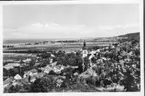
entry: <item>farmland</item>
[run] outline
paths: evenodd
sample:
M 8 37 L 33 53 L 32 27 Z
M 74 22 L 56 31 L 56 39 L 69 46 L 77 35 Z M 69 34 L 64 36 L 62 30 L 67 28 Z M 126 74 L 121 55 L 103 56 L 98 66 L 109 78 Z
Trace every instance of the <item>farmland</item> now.
M 28 44 L 23 44 L 15 45 L 14 47 L 4 48 L 3 52 L 6 53 L 17 52 L 17 50 L 19 54 L 19 52 L 28 51 L 48 51 L 57 50 L 72 51 L 79 50 L 81 49 L 83 45 L 83 41 L 68 43 L 70 42 L 64 42 L 63 44 L 63 41 L 59 41 L 61 42 L 52 43 L 48 43 L 44 44 L 40 43 L 40 44 L 38 43 L 37 45 L 32 43 L 33 44 L 26 45 Z M 110 46 L 108 45 L 114 44 L 118 42 L 117 40 L 112 42 L 113 41 L 102 41 L 100 42 L 99 40 L 99 42 L 95 40 L 91 41 L 93 40 L 86 40 L 87 46 L 85 47 L 89 48 L 97 46 Z
M 10 45 L 4 45 L 3 56 L 3 71 L 4 89 L 4 93 L 8 93 L 41 92 L 132 92 L 136 92 L 140 91 L 140 50 L 139 37 L 135 40 L 131 38 L 123 39 L 122 40 L 122 36 L 120 40 L 116 39 L 112 41 L 112 38 L 106 39 L 97 39 L 85 40 L 77 42 L 55 41 L 52 43 L 48 42 L 46 43 L 38 42 L 30 43 L 18 44 L 14 46 Z

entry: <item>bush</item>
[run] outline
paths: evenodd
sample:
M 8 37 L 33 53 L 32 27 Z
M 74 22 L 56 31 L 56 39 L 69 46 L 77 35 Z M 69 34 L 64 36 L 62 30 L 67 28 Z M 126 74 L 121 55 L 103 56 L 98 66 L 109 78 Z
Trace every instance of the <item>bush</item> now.
M 43 53 L 42 52 L 41 57 L 45 59 L 50 57 L 52 55 L 49 53 Z
M 53 84 L 52 80 L 53 82 L 52 78 L 44 77 L 42 78 L 40 78 L 35 81 L 31 86 L 31 92 L 50 92 L 52 90 L 53 86 Z
M 13 86 L 13 85 L 9 88 L 8 93 L 13 93 L 20 92 L 18 91 L 22 88 L 21 87 L 20 85 Z

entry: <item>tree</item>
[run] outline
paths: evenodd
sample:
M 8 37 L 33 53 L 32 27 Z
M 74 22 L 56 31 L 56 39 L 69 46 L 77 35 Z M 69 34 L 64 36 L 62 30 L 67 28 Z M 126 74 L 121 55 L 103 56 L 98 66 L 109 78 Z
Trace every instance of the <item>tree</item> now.
M 7 69 L 3 68 L 3 76 L 9 76 L 9 71 Z
M 48 77 L 44 77 L 37 79 L 31 86 L 31 92 L 50 92 L 52 90 L 53 86 L 53 84 L 52 80 L 53 82 L 52 78 Z
M 35 60 L 32 59 L 29 64 L 31 68 L 32 67 L 35 65 Z
M 17 68 L 12 68 L 14 69 L 10 69 L 9 72 L 9 76 L 15 76 L 15 75 L 20 73 L 19 69 Z
M 42 52 L 41 57 L 45 59 L 51 57 L 51 54 L 49 53 L 43 53 Z
M 88 57 L 85 57 L 84 60 L 84 64 L 85 66 L 84 71 L 88 69 L 90 65 L 89 66 L 89 61 Z
M 18 85 L 13 86 L 13 85 L 8 89 L 8 93 L 13 93 L 20 92 L 18 91 L 22 88 L 20 87 L 22 86 Z

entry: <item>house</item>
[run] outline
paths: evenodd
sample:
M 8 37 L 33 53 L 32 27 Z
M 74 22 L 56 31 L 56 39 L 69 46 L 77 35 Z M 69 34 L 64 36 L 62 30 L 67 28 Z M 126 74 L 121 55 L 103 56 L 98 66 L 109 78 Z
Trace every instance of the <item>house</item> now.
M 30 78 L 30 82 L 33 82 L 31 83 L 36 82 L 34 81 L 38 78 L 35 76 L 31 76 Z
M 12 77 L 8 78 L 3 82 L 3 85 L 7 85 L 5 84 L 13 83 L 11 82 L 15 79 Z
M 15 80 L 19 80 L 23 78 L 18 74 L 17 73 L 14 77 Z
M 28 58 L 22 61 L 25 63 L 28 63 L 32 60 L 30 58 Z
M 20 65 L 19 63 L 9 63 L 3 67 L 8 70 L 13 68 L 17 66 L 21 66 Z
M 25 72 L 25 75 L 24 73 L 23 78 L 25 78 L 29 76 L 33 76 L 38 74 L 38 71 L 36 69 L 32 69 L 32 70 Z

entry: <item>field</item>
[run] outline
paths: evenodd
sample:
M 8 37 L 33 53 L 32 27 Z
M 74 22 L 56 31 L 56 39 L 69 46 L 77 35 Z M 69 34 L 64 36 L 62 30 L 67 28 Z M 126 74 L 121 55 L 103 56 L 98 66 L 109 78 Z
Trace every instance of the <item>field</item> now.
M 4 89 L 4 93 L 27 92 L 101 92 L 125 92 L 129 92 L 140 91 L 140 51 L 139 40 L 126 39 L 126 41 L 124 40 L 116 42 L 108 41 L 109 42 L 102 41 L 98 41 L 74 42 L 63 42 L 59 42 L 51 44 L 47 43 L 48 44 L 37 43 L 39 44 L 25 44 L 17 46 L 11 47 L 4 47 L 3 54 L 3 71 Z M 87 57 L 85 54 L 84 51 L 87 51 Z M 86 56 L 85 58 L 82 56 Z
M 67 52 L 77 51 L 82 49 L 83 43 L 84 42 L 76 42 L 78 43 L 74 42 L 76 43 L 63 43 L 47 44 L 31 45 L 24 45 L 16 46 L 12 48 L 3 48 L 3 59 L 4 65 L 9 62 L 18 61 L 22 59 L 30 58 L 35 57 L 36 57 L 36 54 L 39 53 L 45 52 L 48 51 L 56 51 L 61 50 Z M 93 42 L 90 41 L 86 42 L 86 44 L 87 46 L 85 47 L 89 48 L 97 46 L 108 46 L 110 44 L 115 43 L 117 42 Z
M 80 43 L 62 43 L 50 44 L 46 44 L 32 45 L 26 45 L 16 46 L 12 48 L 4 48 L 3 52 L 5 53 L 9 52 L 18 51 L 37 51 L 35 50 L 40 51 L 49 51 L 56 50 L 54 51 L 58 50 L 69 51 L 69 52 L 77 50 L 80 50 L 83 46 L 83 42 L 78 42 Z M 111 44 L 115 43 L 117 42 L 86 42 L 86 47 L 88 48 L 98 46 L 107 46 Z
M 35 54 L 20 53 L 3 53 L 3 61 L 9 60 L 18 59 L 18 60 L 21 59 L 32 57 L 35 57 L 37 55 Z

